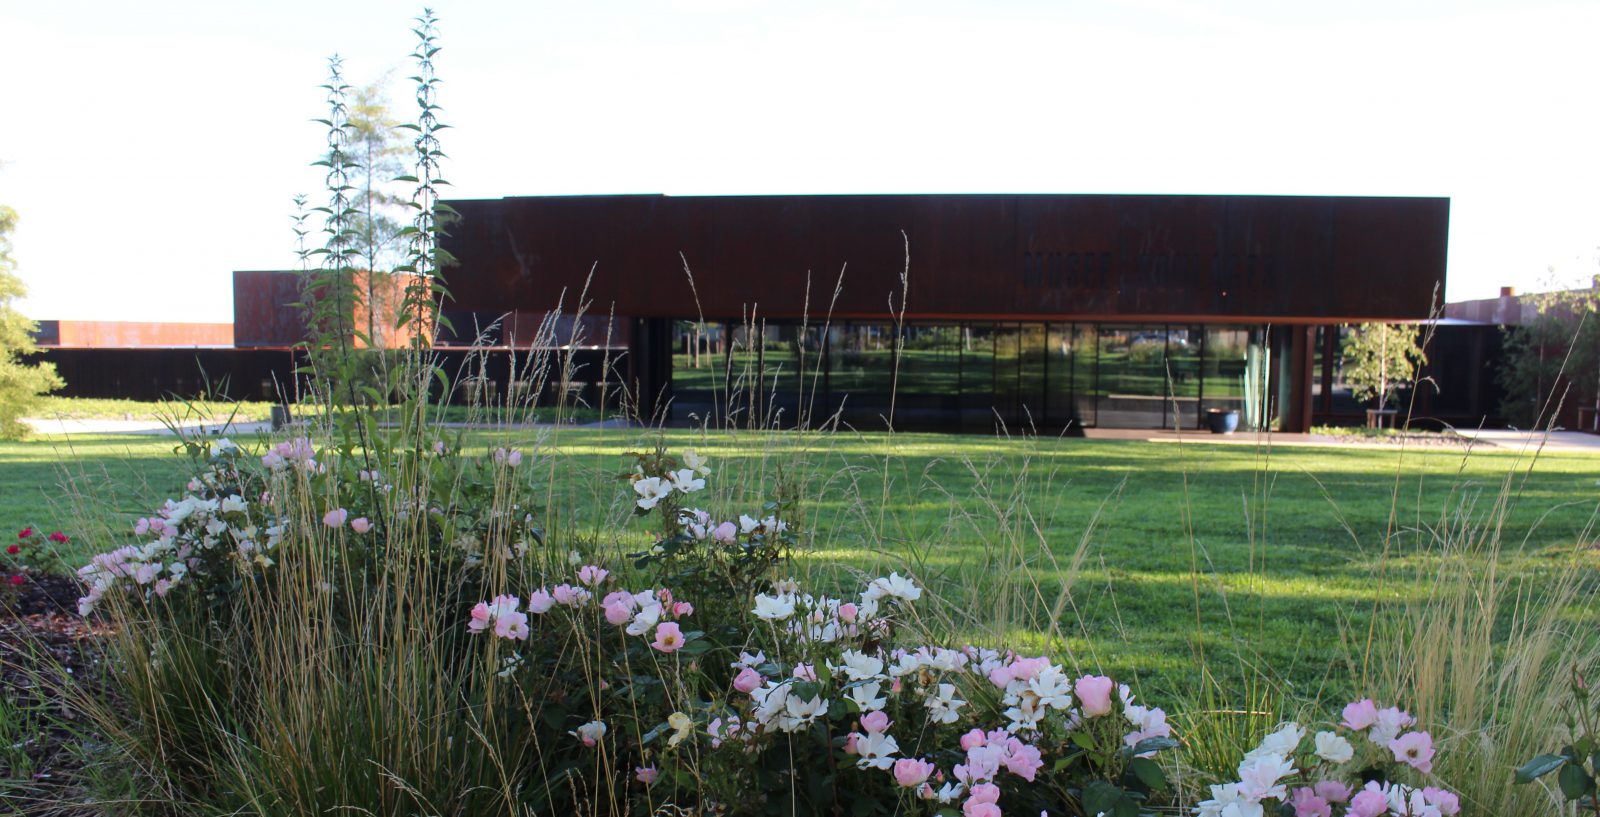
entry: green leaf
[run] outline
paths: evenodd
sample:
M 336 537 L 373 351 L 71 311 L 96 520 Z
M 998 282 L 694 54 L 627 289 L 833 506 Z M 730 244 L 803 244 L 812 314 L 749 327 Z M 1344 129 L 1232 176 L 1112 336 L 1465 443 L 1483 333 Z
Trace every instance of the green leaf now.
M 1515 772 L 1515 782 L 1519 784 L 1526 784 L 1554 771 L 1566 763 L 1566 759 L 1560 755 L 1548 754 L 1542 754 L 1532 759 Z
M 1129 771 L 1141 782 L 1151 790 L 1160 790 L 1165 788 L 1167 784 L 1166 776 L 1158 764 L 1149 758 L 1135 758 L 1129 765 Z
M 1085 812 L 1091 815 L 1102 814 L 1113 814 L 1123 797 L 1121 790 L 1106 781 L 1096 780 L 1084 787 L 1082 801 Z
M 1595 782 L 1581 765 L 1573 763 L 1567 763 L 1561 770 L 1558 777 L 1558 784 L 1563 794 L 1570 800 L 1578 800 L 1595 790 Z
M 1180 745 L 1178 741 L 1170 737 L 1154 737 L 1141 740 L 1132 747 L 1131 755 L 1139 755 L 1176 748 Z

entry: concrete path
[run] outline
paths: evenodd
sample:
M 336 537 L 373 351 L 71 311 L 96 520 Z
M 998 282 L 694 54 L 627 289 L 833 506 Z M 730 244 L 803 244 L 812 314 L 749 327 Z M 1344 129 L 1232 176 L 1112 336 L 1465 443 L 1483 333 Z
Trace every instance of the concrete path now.
M 155 436 L 172 434 L 172 430 L 158 420 L 77 419 L 22 418 L 21 422 L 28 424 L 36 433 L 44 435 L 99 434 L 125 434 Z M 220 436 L 231 434 L 246 435 L 271 431 L 270 423 L 263 421 L 240 421 L 229 424 L 186 421 L 178 425 L 189 431 Z
M 173 434 L 172 430 L 157 420 L 77 419 L 23 418 L 21 422 L 27 424 L 38 434 L 47 436 L 81 434 L 122 434 L 156 436 Z M 264 421 L 241 421 L 228 424 L 189 421 L 179 424 L 187 431 L 215 436 L 239 435 L 246 436 L 271 432 L 271 423 Z M 491 423 L 472 424 L 461 422 L 438 423 L 442 427 L 456 429 L 502 430 L 509 428 L 528 429 L 551 428 L 554 424 L 542 423 L 507 425 Z M 627 428 L 632 426 L 625 420 L 612 419 L 593 423 L 569 425 L 573 428 Z
M 1536 432 L 1508 430 L 1471 430 L 1456 430 L 1459 435 L 1481 442 L 1486 442 L 1500 448 L 1532 453 L 1539 450 L 1552 453 L 1579 453 L 1600 454 L 1600 435 L 1575 431 Z
M 1191 430 L 1087 429 L 1084 435 L 1091 439 L 1137 440 L 1160 443 L 1278 447 L 1389 448 L 1402 448 L 1401 441 L 1373 441 L 1334 436 L 1240 431 L 1230 435 L 1215 435 L 1203 430 Z M 1408 449 L 1429 448 L 1464 450 L 1469 447 L 1485 446 L 1499 450 L 1520 451 L 1530 454 L 1538 450 L 1550 453 L 1600 454 L 1600 435 L 1566 431 L 1543 433 L 1506 430 L 1457 430 L 1461 442 L 1408 440 L 1402 444 Z
M 1401 447 L 1399 442 L 1358 441 L 1346 437 L 1241 431 L 1228 435 L 1215 435 L 1202 430 L 1094 429 L 1085 430 L 1085 436 L 1092 439 L 1137 440 L 1160 443 L 1211 444 L 1266 447 L 1329 447 L 1344 448 Z M 1485 445 L 1493 448 L 1531 453 L 1535 452 L 1600 454 L 1600 435 L 1568 431 L 1544 433 L 1508 430 L 1458 429 L 1456 433 L 1464 439 L 1459 447 Z M 101 434 L 170 435 L 172 431 L 158 421 L 144 420 L 23 418 L 40 435 Z M 245 436 L 271 432 L 270 423 L 262 421 L 238 422 L 225 426 L 190 421 L 182 424 L 185 429 L 216 436 L 231 435 Z M 626 421 L 608 420 L 574 426 L 586 428 L 628 428 Z M 1458 447 L 1449 443 L 1407 441 L 1406 448 Z M 444 423 L 444 427 L 459 428 L 473 427 L 463 423 Z M 489 424 L 474 427 L 488 429 L 501 429 L 506 427 Z M 550 424 L 528 424 L 525 428 L 545 428 Z

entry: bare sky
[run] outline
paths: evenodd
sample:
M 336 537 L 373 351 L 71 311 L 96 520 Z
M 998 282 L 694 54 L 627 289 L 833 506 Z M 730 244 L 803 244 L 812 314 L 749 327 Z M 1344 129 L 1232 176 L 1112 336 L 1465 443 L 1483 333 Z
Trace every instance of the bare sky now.
M 1449 299 L 1489 297 L 1506 283 L 1528 290 L 1600 273 L 1600 47 L 1600 2 L 1234 2 L 749 2 L 709 0 L 640 3 L 441 0 L 443 102 L 452 196 L 627 193 L 1199 193 L 1451 196 Z M 409 21 L 421 7 L 387 0 L 56 2 L 0 0 L 0 199 L 21 214 L 14 254 L 32 294 L 23 308 L 33 318 L 231 321 L 231 270 L 293 267 L 292 195 L 317 192 L 322 92 L 328 54 L 341 53 L 350 79 L 362 83 L 397 68 L 396 112 L 408 118 Z

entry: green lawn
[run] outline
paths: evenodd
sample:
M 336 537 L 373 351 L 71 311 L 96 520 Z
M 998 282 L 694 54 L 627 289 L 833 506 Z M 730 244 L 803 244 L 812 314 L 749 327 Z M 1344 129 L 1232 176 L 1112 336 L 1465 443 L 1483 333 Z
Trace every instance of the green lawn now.
M 1194 653 L 1203 648 L 1211 665 L 1261 663 L 1311 697 L 1327 684 L 1342 694 L 1353 674 L 1342 659 L 1363 636 L 1372 602 L 1415 592 L 1431 558 L 1432 533 L 1449 519 L 1484 519 L 1507 474 L 1515 475 L 1515 499 L 1503 518 L 1507 554 L 1498 565 L 1536 587 L 1575 556 L 1573 548 L 1596 518 L 1600 458 L 1547 454 L 1532 464 L 1513 453 L 1434 448 L 1278 448 L 1092 440 L 1018 440 L 938 435 L 723 435 L 670 430 L 661 435 L 673 450 L 691 446 L 713 456 L 721 490 L 745 494 L 739 510 L 752 507 L 779 473 L 806 481 L 802 519 L 812 535 L 809 565 L 910 569 L 954 604 L 945 610 L 954 626 L 971 631 L 1010 623 L 1012 636 L 1050 631 L 1047 612 L 1066 583 L 1072 587 L 1058 627 L 1072 656 L 1120 675 L 1137 674 L 1148 688 L 1180 690 L 1193 681 Z M 110 509 L 113 530 L 180 489 L 186 475 L 169 439 L 99 436 L 0 444 L 0 524 L 69 527 L 84 496 L 106 497 L 81 507 Z M 625 465 L 619 454 L 657 437 L 651 432 L 563 428 L 546 441 L 552 455 L 539 472 L 549 484 L 553 531 L 591 548 L 631 549 L 644 540 L 639 524 L 620 521 L 627 508 L 614 477 Z M 468 446 L 499 444 L 508 437 L 481 432 L 467 437 Z M 527 431 L 511 441 L 532 448 Z M 1588 571 L 1591 594 L 1600 568 Z

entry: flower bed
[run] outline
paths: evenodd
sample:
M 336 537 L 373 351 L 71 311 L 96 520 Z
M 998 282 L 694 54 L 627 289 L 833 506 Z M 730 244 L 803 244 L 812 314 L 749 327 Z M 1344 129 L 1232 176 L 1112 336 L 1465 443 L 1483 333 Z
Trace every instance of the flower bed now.
M 714 476 L 711 465 L 694 451 L 634 453 L 623 491 L 653 543 L 621 564 L 594 563 L 544 540 L 522 451 L 500 448 L 467 458 L 440 440 L 416 450 L 361 457 L 296 438 L 253 457 L 225 439 L 207 447 L 187 493 L 133 524 L 134 541 L 96 556 L 78 572 L 90 590 L 79 603 L 86 616 L 103 607 L 203 641 L 231 632 L 266 650 L 331 637 L 344 651 L 371 649 L 372 611 L 401 598 L 388 590 L 400 563 L 428 569 L 426 607 L 407 591 L 408 616 L 382 625 L 417 632 L 452 699 L 443 703 L 496 758 L 517 758 L 496 771 L 528 778 L 495 798 L 499 807 L 655 814 L 665 807 L 711 814 L 1075 814 L 1138 815 L 1172 807 L 1207 817 L 1392 815 L 1451 817 L 1461 810 L 1456 796 L 1432 777 L 1433 741 L 1403 712 L 1364 701 L 1347 706 L 1342 722 L 1320 730 L 1285 723 L 1241 759 L 1237 780 L 1211 784 L 1209 798 L 1184 805 L 1169 778 L 1183 767 L 1182 742 L 1163 711 L 1107 676 L 1073 672 L 1048 656 L 940 640 L 918 613 L 927 588 L 900 572 L 872 579 L 850 596 L 811 591 L 783 574 L 799 532 L 785 500 L 772 500 L 757 514 L 709 511 L 690 504 Z M 225 680 L 215 694 L 253 711 L 284 705 L 254 698 L 258 691 Z M 318 624 L 274 630 L 286 611 Z M 138 646 L 159 656 L 176 644 L 159 636 Z

